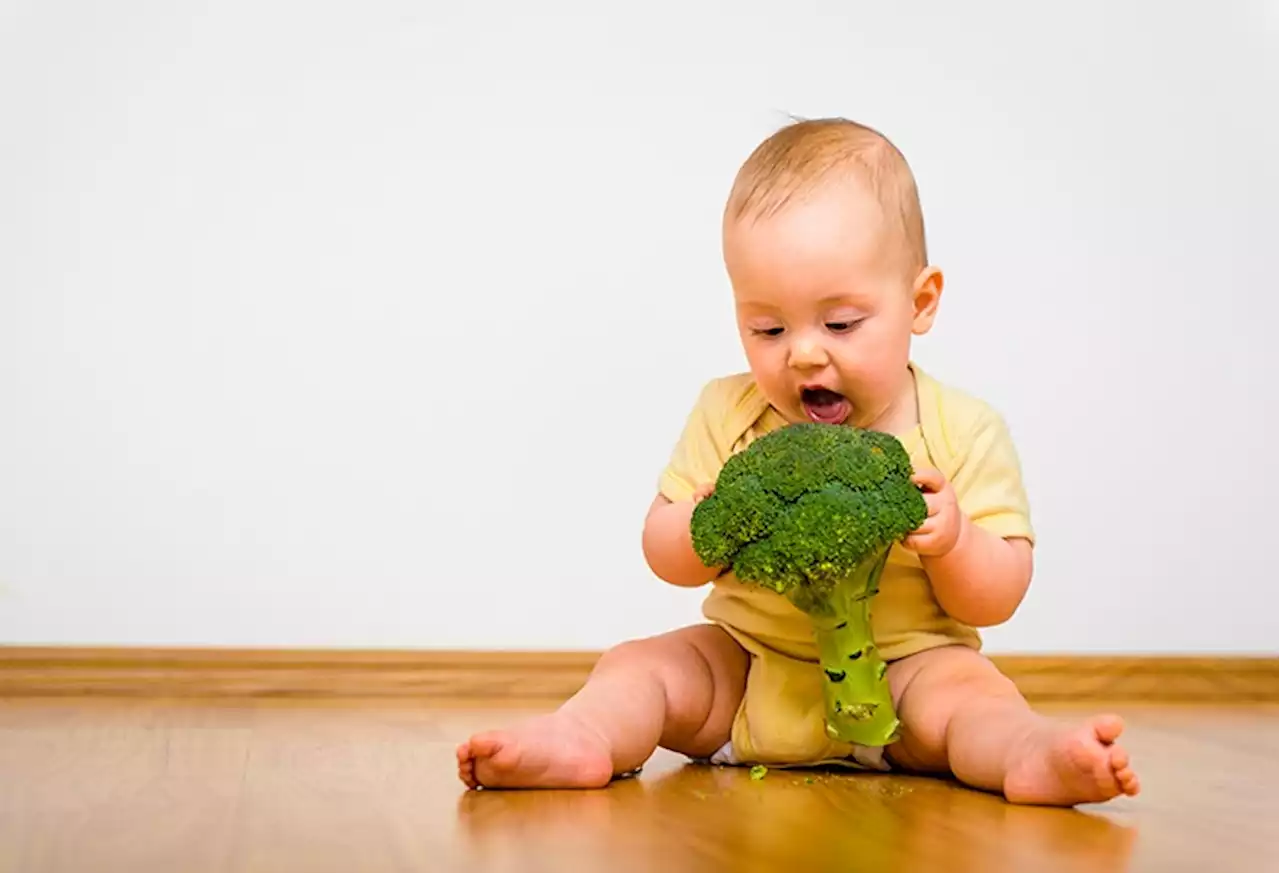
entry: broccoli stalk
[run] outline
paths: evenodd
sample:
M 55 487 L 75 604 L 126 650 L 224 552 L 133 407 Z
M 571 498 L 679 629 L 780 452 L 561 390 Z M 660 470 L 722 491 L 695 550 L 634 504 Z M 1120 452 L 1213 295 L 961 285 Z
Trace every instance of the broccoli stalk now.
M 911 461 L 900 441 L 888 434 L 838 425 L 801 422 L 765 435 L 727 461 L 717 478 L 714 493 L 695 508 L 690 526 L 695 552 L 708 567 L 730 567 L 741 582 L 762 585 L 781 594 L 811 618 L 823 674 L 826 733 L 836 740 L 870 746 L 884 746 L 896 740 L 898 723 L 885 677 L 886 667 L 873 642 L 870 608 L 892 545 L 919 527 L 927 515 L 924 497 L 911 481 Z
M 898 722 L 885 677 L 887 666 L 871 641 L 870 606 L 889 552 L 887 547 L 865 560 L 835 586 L 828 600 L 829 612 L 811 611 L 820 664 L 827 681 L 823 683 L 828 735 L 835 739 L 871 746 L 887 745 L 896 738 Z

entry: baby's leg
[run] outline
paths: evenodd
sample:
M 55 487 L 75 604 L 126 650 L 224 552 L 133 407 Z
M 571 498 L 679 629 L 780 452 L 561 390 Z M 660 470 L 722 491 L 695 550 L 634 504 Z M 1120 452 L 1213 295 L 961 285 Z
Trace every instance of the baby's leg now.
M 949 772 L 971 787 L 1000 792 L 1011 802 L 1063 806 L 1104 801 L 1120 794 L 1135 795 L 1139 786 L 1127 754 L 1116 742 L 1124 726 L 1118 716 L 1100 715 L 1075 724 L 1062 724 L 1034 713 L 1010 680 L 1003 676 L 987 658 L 965 647 L 947 647 L 918 654 L 892 664 L 888 673 L 903 725 L 903 739 L 888 750 L 893 761 L 907 770 Z
M 555 712 L 505 729 L 476 734 L 457 748 L 459 776 L 469 787 L 602 788 L 617 774 L 629 772 L 643 764 L 659 746 L 693 757 L 708 757 L 726 742 L 745 687 L 748 655 L 726 632 L 712 625 L 698 625 L 639 641 L 623 643 L 603 654 L 583 688 Z

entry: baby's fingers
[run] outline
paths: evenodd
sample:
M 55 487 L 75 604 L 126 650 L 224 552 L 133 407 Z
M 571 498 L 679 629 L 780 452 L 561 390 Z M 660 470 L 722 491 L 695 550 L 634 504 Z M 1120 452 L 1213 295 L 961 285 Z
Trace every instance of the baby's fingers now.
M 930 520 L 926 520 L 920 527 L 913 531 L 905 538 L 904 543 L 914 546 L 919 545 L 920 542 L 928 538 L 934 533 L 935 527 L 934 523 Z
M 903 547 L 911 551 L 917 552 L 926 547 L 930 535 L 928 531 L 921 530 L 906 537 L 902 542 Z
M 942 473 L 936 469 L 928 468 L 923 468 L 912 473 L 911 481 L 927 493 L 940 491 L 945 487 L 946 481 Z

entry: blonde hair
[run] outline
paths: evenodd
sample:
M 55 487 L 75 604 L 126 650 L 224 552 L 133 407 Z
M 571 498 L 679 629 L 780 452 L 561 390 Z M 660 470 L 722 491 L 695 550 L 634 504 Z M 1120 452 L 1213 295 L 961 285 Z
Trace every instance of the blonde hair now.
M 879 204 L 882 214 L 898 233 L 907 262 L 906 268 L 916 273 L 928 264 L 922 209 L 914 176 L 904 156 L 884 135 L 867 126 L 841 117 L 807 120 L 801 119 L 779 130 L 756 147 L 739 170 L 726 205 L 726 218 L 735 220 L 767 218 L 830 179 L 853 177 L 865 185 Z

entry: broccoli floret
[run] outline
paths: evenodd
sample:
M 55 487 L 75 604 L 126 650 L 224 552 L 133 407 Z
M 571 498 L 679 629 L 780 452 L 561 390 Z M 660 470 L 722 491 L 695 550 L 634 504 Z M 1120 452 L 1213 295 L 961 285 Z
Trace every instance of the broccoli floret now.
M 904 446 L 890 434 L 839 425 L 799 422 L 763 436 L 727 461 L 717 478 L 714 493 L 695 507 L 691 524 L 694 550 L 709 567 L 729 567 L 742 582 L 764 586 L 786 597 L 812 619 L 822 671 L 828 735 L 841 741 L 881 747 L 897 739 L 898 723 L 885 677 L 885 666 L 872 640 L 869 610 L 892 545 L 918 528 L 927 515 L 923 495 L 911 481 L 912 465 Z

